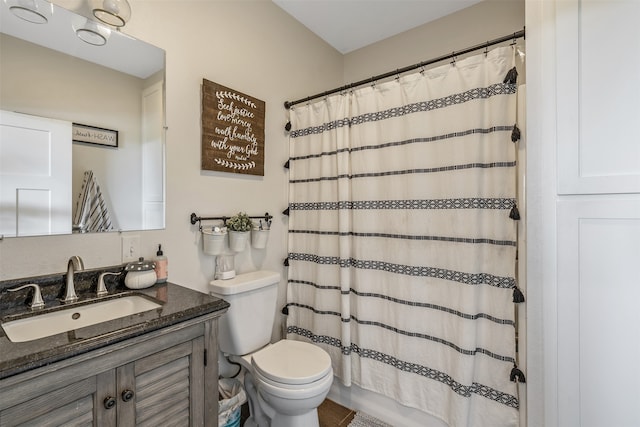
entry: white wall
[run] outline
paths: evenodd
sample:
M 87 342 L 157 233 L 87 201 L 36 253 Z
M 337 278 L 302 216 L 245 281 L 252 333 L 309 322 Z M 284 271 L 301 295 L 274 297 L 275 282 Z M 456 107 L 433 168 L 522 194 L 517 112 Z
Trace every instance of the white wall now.
M 372 76 L 422 62 L 426 60 L 448 54 L 454 51 L 479 44 L 523 29 L 525 16 L 524 0 L 486 0 L 460 11 L 345 55 L 344 77 L 346 83 L 367 79 Z M 517 82 L 524 82 L 521 75 Z

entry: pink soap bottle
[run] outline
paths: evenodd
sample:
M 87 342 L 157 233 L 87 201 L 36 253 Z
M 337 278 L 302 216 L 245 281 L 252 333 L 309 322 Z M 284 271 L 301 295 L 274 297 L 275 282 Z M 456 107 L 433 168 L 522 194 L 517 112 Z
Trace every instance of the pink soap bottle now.
M 167 282 L 168 276 L 168 261 L 167 257 L 163 255 L 163 250 L 162 252 L 161 244 L 159 244 L 156 258 L 154 259 L 156 276 L 157 278 L 156 283 L 163 283 Z

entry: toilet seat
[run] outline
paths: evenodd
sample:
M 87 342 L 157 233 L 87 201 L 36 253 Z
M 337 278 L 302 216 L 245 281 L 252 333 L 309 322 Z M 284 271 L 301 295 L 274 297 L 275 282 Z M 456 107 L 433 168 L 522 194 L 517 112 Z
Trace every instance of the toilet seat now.
M 312 398 L 319 396 L 324 397 L 330 388 L 333 381 L 333 372 L 331 369 L 325 376 L 311 383 L 294 385 L 275 382 L 265 377 L 255 370 L 254 375 L 258 389 L 263 393 L 286 400 L 300 400 Z
M 281 340 L 253 354 L 251 360 L 255 375 L 261 377 L 268 383 L 278 388 L 293 389 L 306 388 L 307 385 L 314 388 L 312 384 L 328 376 L 332 378 L 332 371 L 331 360 L 327 352 L 313 344 L 299 341 L 287 340 Z

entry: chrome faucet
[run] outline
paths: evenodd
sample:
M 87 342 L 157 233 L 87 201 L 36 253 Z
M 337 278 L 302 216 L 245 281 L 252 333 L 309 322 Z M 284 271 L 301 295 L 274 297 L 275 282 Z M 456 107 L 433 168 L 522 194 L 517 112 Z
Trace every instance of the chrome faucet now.
M 33 310 L 39 309 L 44 307 L 44 302 L 42 297 L 40 288 L 38 284 L 30 283 L 32 284 L 26 284 L 22 286 L 16 288 L 8 289 L 8 291 L 13 292 L 23 289 L 28 288 L 33 288 L 33 296 L 29 307 Z
M 84 269 L 84 265 L 82 259 L 78 256 L 73 256 L 69 259 L 68 263 L 66 279 L 66 286 L 65 295 L 61 302 L 67 303 L 74 302 L 78 300 L 78 296 L 76 295 L 74 283 L 74 275 L 75 271 L 80 271 Z

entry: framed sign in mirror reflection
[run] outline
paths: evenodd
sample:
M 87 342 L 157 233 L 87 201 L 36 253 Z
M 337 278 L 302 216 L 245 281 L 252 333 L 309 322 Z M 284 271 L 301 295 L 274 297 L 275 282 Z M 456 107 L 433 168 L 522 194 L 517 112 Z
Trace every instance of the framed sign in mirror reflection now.
M 118 131 L 75 123 L 72 124 L 72 136 L 73 142 L 91 144 L 116 148 L 118 147 Z

